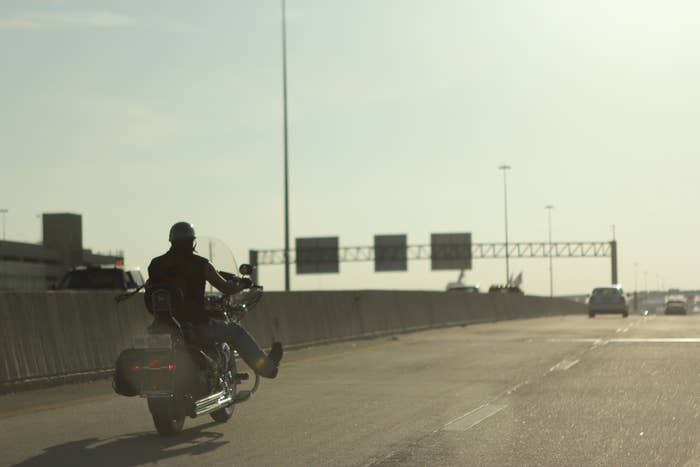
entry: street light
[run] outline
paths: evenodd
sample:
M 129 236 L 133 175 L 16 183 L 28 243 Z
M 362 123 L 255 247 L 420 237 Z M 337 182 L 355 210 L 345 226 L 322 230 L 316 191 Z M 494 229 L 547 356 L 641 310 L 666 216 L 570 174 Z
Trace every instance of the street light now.
M 648 281 L 648 272 L 646 269 L 644 272 L 644 283 L 645 295 L 645 299 L 647 299 L 649 294 Z
M 39 221 L 39 239 L 40 243 L 43 243 L 43 218 L 42 214 L 35 214 L 35 219 L 36 217 Z
M 634 312 L 638 312 L 639 307 L 638 306 L 638 262 L 634 262 L 635 273 L 634 294 Z
M 504 196 L 504 201 L 505 223 L 505 247 L 506 269 L 506 285 L 508 285 L 510 281 L 509 262 L 508 223 L 507 188 L 507 179 L 506 172 L 512 168 L 508 165 L 503 165 L 499 166 L 499 170 L 503 170 Z
M 552 211 L 555 207 L 552 205 L 548 205 L 544 207 L 548 212 L 548 221 L 549 243 L 549 264 L 550 286 L 550 297 L 553 297 L 553 268 L 552 245 Z
M 283 108 L 284 130 L 284 214 L 285 236 L 285 248 L 284 252 L 285 262 L 285 291 L 290 291 L 290 259 L 289 248 L 290 244 L 289 221 L 289 190 L 288 149 L 288 123 L 287 100 L 287 74 L 286 19 L 286 0 L 281 0 L 282 16 L 282 48 L 283 70 Z
M 0 212 L 2 215 L 2 230 L 3 234 L 2 239 L 4 242 L 6 239 L 6 224 L 5 217 L 9 210 L 5 208 L 1 209 L 0 208 Z

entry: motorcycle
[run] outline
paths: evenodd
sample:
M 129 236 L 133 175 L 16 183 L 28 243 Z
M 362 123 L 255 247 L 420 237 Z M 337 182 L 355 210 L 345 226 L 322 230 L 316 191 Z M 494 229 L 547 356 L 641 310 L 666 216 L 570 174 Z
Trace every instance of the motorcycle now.
M 134 337 L 134 345 L 121 353 L 117 361 L 113 386 L 117 393 L 128 396 L 139 396 L 146 398 L 157 432 L 163 436 L 175 435 L 182 430 L 186 416 L 193 418 L 208 414 L 216 422 L 225 423 L 232 417 L 235 406 L 248 400 L 259 389 L 260 377 L 254 373 L 254 381 L 251 388 L 239 391 L 238 385 L 250 379 L 249 373 L 237 371 L 236 360 L 237 354 L 226 342 L 212 342 L 205 338 L 201 338 L 192 327 L 178 322 L 173 313 L 179 299 L 178 290 L 155 286 L 150 288 L 145 297 L 154 318 L 147 335 Z M 205 309 L 210 317 L 229 323 L 237 323 L 262 299 L 263 286 L 253 285 L 247 289 L 234 295 L 208 295 L 205 299 Z M 253 272 L 253 266 L 243 264 L 239 269 L 241 276 L 249 278 Z M 226 279 L 236 279 L 232 274 L 221 272 Z

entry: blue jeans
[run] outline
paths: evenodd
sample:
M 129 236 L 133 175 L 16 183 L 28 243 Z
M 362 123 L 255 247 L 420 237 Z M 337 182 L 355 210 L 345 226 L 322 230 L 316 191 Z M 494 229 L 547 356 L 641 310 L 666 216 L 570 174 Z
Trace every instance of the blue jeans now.
M 225 342 L 237 350 L 240 356 L 251 369 L 261 376 L 268 378 L 276 378 L 278 369 L 274 362 L 262 351 L 254 339 L 244 328 L 237 324 L 233 323 L 228 324 L 219 320 L 210 320 L 209 325 L 205 326 L 197 326 L 202 333 L 212 340 L 218 342 Z

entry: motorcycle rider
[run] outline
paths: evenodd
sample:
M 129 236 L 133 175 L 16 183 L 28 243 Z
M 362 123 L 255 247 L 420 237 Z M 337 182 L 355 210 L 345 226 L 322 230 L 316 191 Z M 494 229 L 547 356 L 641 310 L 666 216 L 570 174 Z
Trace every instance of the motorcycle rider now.
M 228 281 L 221 276 L 207 259 L 195 254 L 195 232 L 191 223 L 179 221 L 170 228 L 169 239 L 172 247 L 163 255 L 153 259 L 148 267 L 149 277 L 147 287 L 167 285 L 182 291 L 184 304 L 180 312 L 175 316 L 181 324 L 192 327 L 194 334 L 210 341 L 226 342 L 237 350 L 242 359 L 257 373 L 263 377 L 276 378 L 283 351 L 281 343 L 275 341 L 270 352 L 267 356 L 246 330 L 236 323 L 229 323 L 209 318 L 204 308 L 206 281 L 223 293 L 232 294 L 250 287 L 252 283 L 248 278 L 238 278 Z

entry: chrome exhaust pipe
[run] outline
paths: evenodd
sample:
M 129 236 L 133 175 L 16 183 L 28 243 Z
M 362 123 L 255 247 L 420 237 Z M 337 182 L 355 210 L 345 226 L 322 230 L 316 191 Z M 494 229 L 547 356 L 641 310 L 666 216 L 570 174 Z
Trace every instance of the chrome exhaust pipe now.
M 195 402 L 195 416 L 207 414 L 225 407 L 233 403 L 234 399 L 231 395 L 227 395 L 225 391 L 222 391 Z

